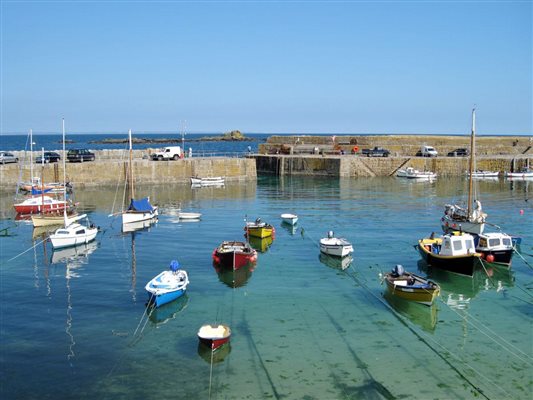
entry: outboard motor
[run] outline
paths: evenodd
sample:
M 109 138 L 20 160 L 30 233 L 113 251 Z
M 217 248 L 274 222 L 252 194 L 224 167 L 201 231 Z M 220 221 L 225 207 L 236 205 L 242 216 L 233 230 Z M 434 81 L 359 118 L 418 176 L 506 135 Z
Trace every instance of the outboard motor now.
M 329 239 L 333 238 L 334 236 L 334 232 L 330 230 L 327 234 Z
M 178 271 L 180 266 L 178 261 L 176 260 L 172 260 L 169 267 L 172 272 L 174 272 Z
M 392 273 L 395 277 L 399 277 L 399 276 L 403 275 L 404 271 L 404 267 L 402 265 L 398 264 L 392 269 Z

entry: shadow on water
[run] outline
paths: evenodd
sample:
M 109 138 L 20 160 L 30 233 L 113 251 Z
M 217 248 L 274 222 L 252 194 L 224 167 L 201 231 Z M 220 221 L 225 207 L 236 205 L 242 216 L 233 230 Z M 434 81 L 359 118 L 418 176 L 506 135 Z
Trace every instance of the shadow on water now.
M 220 281 L 227 286 L 231 288 L 235 288 L 244 287 L 248 282 L 251 277 L 254 270 L 256 266 L 254 263 L 249 263 L 240 268 L 236 270 L 228 268 L 224 268 L 217 265 L 218 264 L 213 263 L 213 267 L 217 274 Z

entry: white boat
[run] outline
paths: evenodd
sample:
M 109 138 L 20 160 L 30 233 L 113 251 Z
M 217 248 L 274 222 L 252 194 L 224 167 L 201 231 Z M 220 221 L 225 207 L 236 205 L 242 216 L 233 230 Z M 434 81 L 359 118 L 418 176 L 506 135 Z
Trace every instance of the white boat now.
M 146 197 L 135 201 L 132 155 L 132 145 L 131 128 L 128 133 L 129 141 L 129 168 L 127 181 L 130 192 L 130 198 L 131 200 L 128 209 L 122 212 L 122 224 L 123 228 L 128 224 L 152 220 L 158 217 L 158 207 L 151 205 L 149 197 Z
M 528 167 L 526 167 L 516 172 L 505 172 L 505 177 L 507 178 L 524 179 L 533 178 L 533 169 Z
M 298 220 L 298 216 L 294 214 L 288 213 L 283 213 L 285 214 L 281 214 L 282 221 L 290 225 L 294 225 L 296 224 Z
M 499 171 L 476 170 L 471 173 L 467 170 L 466 174 L 468 178 L 471 174 L 473 178 L 497 178 L 499 175 Z
M 180 211 L 178 215 L 179 220 L 180 219 L 195 220 L 200 219 L 202 215 L 201 213 L 187 212 L 182 212 Z
M 92 224 L 86 226 L 77 222 L 69 223 L 67 218 L 66 209 L 64 209 L 64 227 L 57 229 L 50 237 L 53 249 L 75 246 L 79 244 L 85 244 L 94 240 L 98 232 L 98 228 Z M 65 152 L 65 136 L 64 119 L 62 124 L 63 132 L 63 152 Z M 65 156 L 63 159 L 63 167 L 64 179 L 66 182 L 66 171 Z M 65 201 L 66 201 L 66 187 L 63 192 Z M 83 217 L 87 218 L 86 215 Z
M 435 179 L 437 176 L 437 174 L 433 172 L 429 171 L 420 171 L 411 167 L 407 167 L 409 168 L 398 170 L 396 174 L 397 177 L 408 178 L 406 179 L 426 180 Z
M 225 181 L 225 177 L 192 177 L 190 178 L 191 182 L 191 184 L 197 186 L 197 185 L 202 186 L 224 185 Z
M 320 251 L 325 254 L 338 257 L 344 257 L 353 253 L 353 248 L 352 244 L 343 238 L 336 238 L 333 231 L 329 231 L 327 237 L 320 239 Z
M 454 231 L 459 231 L 477 235 L 482 234 L 485 226 L 485 221 L 487 214 L 483 213 L 481 203 L 478 198 L 473 198 L 474 187 L 473 182 L 473 174 L 475 170 L 475 107 L 472 111 L 472 126 L 470 150 L 469 171 L 469 181 L 467 201 L 466 206 L 455 204 L 445 204 L 444 217 L 441 217 L 441 224 L 442 228 L 445 232 Z

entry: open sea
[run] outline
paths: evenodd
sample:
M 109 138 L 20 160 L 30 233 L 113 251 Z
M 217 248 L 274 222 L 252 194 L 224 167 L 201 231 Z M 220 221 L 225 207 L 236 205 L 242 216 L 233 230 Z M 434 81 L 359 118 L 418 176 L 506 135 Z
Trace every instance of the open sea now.
M 14 219 L 11 192 L 1 192 L 0 249 L 0 397 L 4 399 L 501 399 L 531 399 L 533 370 L 533 208 L 530 199 L 533 182 L 497 180 L 479 182 L 480 197 L 490 222 L 523 239 L 511 269 L 491 268 L 478 270 L 473 278 L 435 271 L 423 263 L 413 246 L 432 231 L 439 232 L 443 205 L 463 196 L 466 185 L 464 178 L 438 179 L 434 182 L 410 182 L 395 178 L 332 179 L 260 176 L 254 183 L 232 183 L 220 188 L 192 188 L 188 185 L 136 187 L 139 196 L 148 194 L 161 211 L 158 223 L 142 231 L 121 233 L 121 219 L 108 217 L 122 197 L 122 188 L 93 188 L 75 192 L 75 199 L 102 230 L 92 244 L 53 252 L 44 232 L 34 232 L 30 223 Z M 276 226 L 275 240 L 251 243 L 261 250 L 255 268 L 219 274 L 212 264 L 212 250 L 224 240 L 243 240 L 244 217 L 259 218 Z M 442 295 L 432 307 L 398 301 L 387 296 L 379 276 L 399 263 L 408 271 L 428 275 L 441 285 Z M 145 284 L 167 267 L 175 258 L 189 274 L 190 284 L 185 296 L 147 316 Z M 354 243 L 353 262 L 344 264 L 319 254 L 318 241 L 330 230 Z M 214 353 L 199 346 L 197 331 L 205 323 L 226 323 L 233 329 L 230 344 Z M 184 211 L 203 213 L 200 222 L 182 222 L 175 215 L 180 203 Z M 295 212 L 300 218 L 295 229 L 281 224 L 280 213 Z

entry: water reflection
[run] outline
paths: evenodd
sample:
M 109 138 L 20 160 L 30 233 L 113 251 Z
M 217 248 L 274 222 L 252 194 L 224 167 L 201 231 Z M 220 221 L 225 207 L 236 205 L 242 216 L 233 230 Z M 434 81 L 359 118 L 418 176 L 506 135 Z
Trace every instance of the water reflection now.
M 430 307 L 425 305 L 399 298 L 393 295 L 388 290 L 384 290 L 383 296 L 390 306 L 397 312 L 408 319 L 413 323 L 419 326 L 424 330 L 428 332 L 434 332 L 437 324 L 437 315 L 438 309 L 435 301 Z
M 245 286 L 252 275 L 252 273 L 255 269 L 255 265 L 253 263 L 249 263 L 238 269 L 237 270 L 219 267 L 217 264 L 212 264 L 217 274 L 220 281 L 226 285 L 231 288 L 236 288 Z
M 184 295 L 175 300 L 160 307 L 152 309 L 150 314 L 149 319 L 155 326 L 159 326 L 165 324 L 170 320 L 176 318 L 177 315 L 187 307 L 189 298 L 186 292 Z
M 66 263 L 68 268 L 72 270 L 79 267 L 84 264 L 88 264 L 89 259 L 89 255 L 93 253 L 98 247 L 98 242 L 94 241 L 89 243 L 67 248 L 59 249 L 54 250 L 51 259 L 52 264 L 62 263 Z
M 252 248 L 262 253 L 265 253 L 273 243 L 273 237 L 271 236 L 263 238 L 261 238 L 250 236 L 248 240 Z
M 198 355 L 206 362 L 211 365 L 212 364 L 221 363 L 228 356 L 231 351 L 231 343 L 227 343 L 214 351 L 210 348 L 200 342 L 198 344 Z
M 319 255 L 319 259 L 321 263 L 331 268 L 345 270 L 350 266 L 353 261 L 353 257 L 350 255 L 342 258 L 328 255 L 321 253 Z
M 294 225 L 287 223 L 283 221 L 281 224 L 282 228 L 286 230 L 290 235 L 294 235 L 297 233 L 298 229 L 298 228 L 296 224 Z

